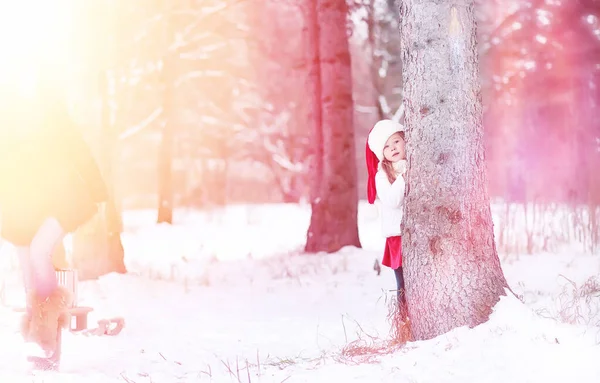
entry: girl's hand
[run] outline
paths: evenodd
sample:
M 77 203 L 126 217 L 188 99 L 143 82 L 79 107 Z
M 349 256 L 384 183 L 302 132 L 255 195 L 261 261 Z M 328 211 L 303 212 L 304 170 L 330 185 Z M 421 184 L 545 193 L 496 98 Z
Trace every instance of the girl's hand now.
M 407 171 L 408 165 L 406 160 L 401 160 L 393 164 L 394 169 L 397 175 L 399 176 L 403 176 L 405 175 Z

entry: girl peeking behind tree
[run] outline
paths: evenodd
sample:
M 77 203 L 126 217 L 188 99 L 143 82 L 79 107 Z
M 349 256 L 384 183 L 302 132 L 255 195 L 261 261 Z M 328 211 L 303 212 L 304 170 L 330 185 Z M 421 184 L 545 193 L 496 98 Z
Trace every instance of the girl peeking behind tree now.
M 366 150 L 366 162 L 368 173 L 367 193 L 369 203 L 374 204 L 376 197 L 380 200 L 380 212 L 382 233 L 386 240 L 382 264 L 394 270 L 397 283 L 397 289 L 398 305 L 401 323 L 406 323 L 408 319 L 408 313 L 404 290 L 404 282 L 402 266 L 402 251 L 401 228 L 405 187 L 404 175 L 407 169 L 405 149 L 404 127 L 400 124 L 391 120 L 381 120 L 375 124 L 368 136 Z

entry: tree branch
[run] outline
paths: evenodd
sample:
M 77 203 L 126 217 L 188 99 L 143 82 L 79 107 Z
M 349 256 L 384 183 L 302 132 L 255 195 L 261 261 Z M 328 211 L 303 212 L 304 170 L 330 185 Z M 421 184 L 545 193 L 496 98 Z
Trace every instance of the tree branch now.
M 127 129 L 119 135 L 118 140 L 124 140 L 130 138 L 135 135 L 139 133 L 149 126 L 158 119 L 161 115 L 163 111 L 163 107 L 158 107 L 147 117 L 139 123 Z

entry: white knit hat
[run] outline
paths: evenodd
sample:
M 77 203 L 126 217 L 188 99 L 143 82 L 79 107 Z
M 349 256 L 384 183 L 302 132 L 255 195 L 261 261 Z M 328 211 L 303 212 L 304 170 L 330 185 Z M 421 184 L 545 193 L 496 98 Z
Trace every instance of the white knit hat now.
M 377 157 L 381 162 L 383 159 L 383 151 L 386 143 L 390 136 L 391 136 L 395 133 L 404 131 L 404 126 L 397 122 L 390 120 L 381 120 L 377 122 L 369 134 L 367 142 L 370 149 Z

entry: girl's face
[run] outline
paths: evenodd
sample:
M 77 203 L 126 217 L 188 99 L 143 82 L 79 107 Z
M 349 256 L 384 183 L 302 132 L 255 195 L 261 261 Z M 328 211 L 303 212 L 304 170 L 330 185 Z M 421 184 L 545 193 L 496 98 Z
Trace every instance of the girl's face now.
M 405 158 L 405 143 L 400 133 L 396 132 L 391 136 L 387 139 L 383 152 L 384 158 L 393 163 L 397 162 Z

